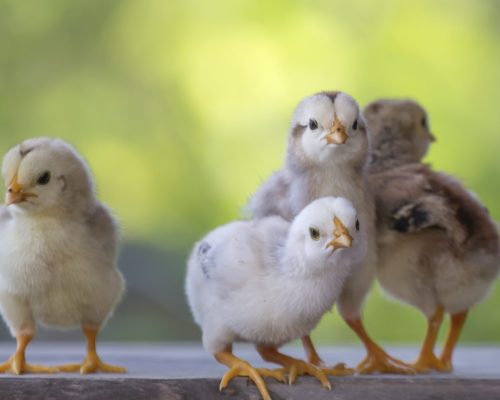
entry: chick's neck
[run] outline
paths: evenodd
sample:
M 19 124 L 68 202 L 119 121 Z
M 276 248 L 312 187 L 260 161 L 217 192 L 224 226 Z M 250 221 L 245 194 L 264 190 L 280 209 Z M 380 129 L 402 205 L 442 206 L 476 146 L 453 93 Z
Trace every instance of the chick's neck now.
M 409 141 L 387 137 L 384 137 L 374 144 L 373 149 L 370 154 L 369 161 L 369 168 L 371 173 L 380 172 L 395 168 L 404 165 L 422 162 L 421 161 L 421 157 L 417 154 L 413 144 Z

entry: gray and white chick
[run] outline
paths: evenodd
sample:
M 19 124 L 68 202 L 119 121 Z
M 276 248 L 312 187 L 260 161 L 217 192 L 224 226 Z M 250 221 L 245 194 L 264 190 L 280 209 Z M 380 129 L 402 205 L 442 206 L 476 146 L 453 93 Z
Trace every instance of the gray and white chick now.
M 262 377 L 272 377 L 279 380 L 284 380 L 283 372 L 289 373 L 289 383 L 293 383 L 298 375 L 308 374 L 317 377 L 325 387 L 330 388 L 330 383 L 321 369 L 309 363 L 285 355 L 277 350 L 280 346 L 292 340 L 302 337 L 315 327 L 324 313 L 330 309 L 339 296 L 344 283 L 356 265 L 364 258 L 367 250 L 365 232 L 360 230 L 356 210 L 347 199 L 330 197 L 317 199 L 300 212 L 291 223 L 278 216 L 273 216 L 251 221 L 236 221 L 215 229 L 196 244 L 188 262 L 186 289 L 189 302 L 195 320 L 201 327 L 204 347 L 221 363 L 230 368 L 220 382 L 221 391 L 236 376 L 249 377 L 257 386 L 264 399 L 271 399 Z M 281 365 L 284 369 L 278 370 L 256 369 L 232 353 L 232 344 L 236 341 L 253 342 L 264 360 Z
M 375 211 L 373 198 L 366 180 L 368 160 L 368 142 L 365 121 L 355 100 L 344 92 L 322 92 L 306 98 L 300 102 L 293 115 L 288 141 L 288 149 L 284 167 L 266 180 L 248 202 L 247 211 L 254 219 L 270 215 L 278 215 L 290 221 L 306 206 L 312 201 L 322 196 L 340 196 L 351 200 L 359 214 L 360 228 L 366 237 L 368 249 L 366 258 L 357 265 L 354 272 L 346 282 L 337 305 L 339 312 L 348 325 L 353 329 L 365 346 L 368 356 L 357 366 L 360 373 L 380 372 L 403 373 L 411 372 L 407 366 L 390 356 L 370 338 L 363 326 L 361 310 L 365 298 L 375 277 L 376 251 Z M 302 340 L 310 361 L 317 365 L 323 365 L 309 337 L 305 336 Z M 342 375 L 353 372 L 340 364 L 333 368 L 325 368 L 325 372 L 334 375 Z
M 476 195 L 470 192 L 455 179 L 445 174 L 436 172 L 421 161 L 434 137 L 429 130 L 428 119 L 424 109 L 412 100 L 381 100 L 368 104 L 363 113 L 368 122 L 373 149 L 371 182 L 376 196 L 378 223 L 378 243 L 379 261 L 377 271 L 378 279 L 383 289 L 396 298 L 417 308 L 425 315 L 428 321 L 427 333 L 419 355 L 413 365 L 420 373 L 431 369 L 446 371 L 451 370 L 453 352 L 469 310 L 486 296 L 499 271 L 500 263 L 499 237 L 494 223 Z M 451 322 L 450 331 L 439 359 L 434 352 L 435 344 L 444 313 L 450 314 Z
M 363 114 L 369 125 L 369 140 L 371 145 L 369 157 L 370 161 L 369 169 L 372 174 L 381 171 L 385 171 L 403 165 L 415 163 L 420 163 L 427 152 L 430 145 L 436 140 L 430 129 L 428 116 L 424 108 L 414 100 L 383 99 L 372 102 L 364 108 Z
M 17 350 L 7 361 L 0 365 L 0 372 L 11 372 L 17 374 L 25 372 L 39 372 L 78 371 L 85 373 L 101 371 L 106 372 L 125 372 L 123 368 L 108 365 L 101 361 L 96 352 L 96 339 L 97 333 L 112 313 L 124 292 L 124 280 L 117 267 L 118 237 L 118 225 L 111 213 L 96 197 L 92 176 L 85 162 L 72 146 L 58 139 L 36 138 L 25 141 L 11 149 L 4 157 L 2 168 L 3 179 L 7 188 L 5 204 L 0 207 L 0 311 L 12 334 L 17 339 Z M 88 351 L 84 363 L 67 365 L 55 368 L 31 365 L 25 362 L 25 350 L 35 334 L 36 322 L 49 327 L 66 329 L 81 326 L 87 338 Z

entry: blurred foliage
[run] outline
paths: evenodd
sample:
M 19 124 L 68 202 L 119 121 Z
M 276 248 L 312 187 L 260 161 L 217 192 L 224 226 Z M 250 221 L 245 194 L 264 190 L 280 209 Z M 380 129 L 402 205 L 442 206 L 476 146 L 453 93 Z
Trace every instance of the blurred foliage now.
M 136 261 L 126 270 L 130 293 L 106 332 L 111 339 L 185 339 L 199 336 L 190 320 L 182 292 L 185 259 L 192 243 L 206 231 L 240 216 L 240 210 L 257 185 L 283 162 L 289 120 L 294 107 L 302 97 L 324 89 L 341 89 L 353 95 L 363 105 L 377 97 L 412 97 L 424 104 L 430 114 L 432 128 L 438 139 L 427 158 L 436 168 L 456 175 L 481 197 L 495 218 L 500 218 L 499 185 L 500 69 L 500 2 L 492 0 L 421 0 L 417 1 L 379 0 L 334 1 L 194 0 L 0 0 L 0 153 L 27 137 L 43 135 L 61 137 L 75 144 L 93 166 L 101 198 L 115 209 L 122 222 L 126 243 L 124 252 Z M 365 312 L 369 331 L 380 341 L 420 341 L 426 325 L 417 311 L 383 297 L 377 289 L 369 298 Z M 462 338 L 469 341 L 498 341 L 500 337 L 499 290 L 472 313 Z M 313 336 L 322 342 L 357 340 L 336 315 L 327 315 Z M 178 320 L 185 321 L 185 329 L 179 328 Z

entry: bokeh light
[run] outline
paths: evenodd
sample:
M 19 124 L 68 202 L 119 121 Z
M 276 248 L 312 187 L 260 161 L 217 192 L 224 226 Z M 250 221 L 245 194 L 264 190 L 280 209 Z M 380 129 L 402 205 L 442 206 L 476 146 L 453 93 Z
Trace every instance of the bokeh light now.
M 422 103 L 429 112 L 432 130 L 438 138 L 426 159 L 436 168 L 453 174 L 481 197 L 495 219 L 500 218 L 499 188 L 500 106 L 500 3 L 493 0 L 426 0 L 284 1 L 110 0 L 36 1 L 0 0 L 0 153 L 26 138 L 43 135 L 59 137 L 72 142 L 91 164 L 102 200 L 112 207 L 122 222 L 124 237 L 122 264 L 128 280 L 128 295 L 103 334 L 110 340 L 195 340 L 200 336 L 190 317 L 183 293 L 185 261 L 193 243 L 210 229 L 241 216 L 241 209 L 260 183 L 283 162 L 290 117 L 295 106 L 304 96 L 326 89 L 346 90 L 363 105 L 379 97 L 411 97 Z M 368 329 L 379 341 L 416 342 L 422 338 L 426 323 L 417 311 L 385 297 L 376 288 L 367 300 L 365 312 Z M 500 337 L 500 294 L 498 290 L 472 312 L 463 334 L 463 341 L 498 341 Z M 357 340 L 335 313 L 325 316 L 313 336 L 323 344 Z M 41 335 L 48 339 L 72 338 L 65 334 L 46 332 Z

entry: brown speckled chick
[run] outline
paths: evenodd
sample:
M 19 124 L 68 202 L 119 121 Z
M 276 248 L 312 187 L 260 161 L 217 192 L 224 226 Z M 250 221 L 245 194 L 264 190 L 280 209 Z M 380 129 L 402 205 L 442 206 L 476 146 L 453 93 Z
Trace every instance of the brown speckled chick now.
M 393 296 L 420 309 L 428 320 L 428 330 L 419 356 L 413 367 L 422 372 L 431 369 L 447 371 L 452 370 L 452 355 L 469 309 L 485 297 L 497 275 L 500 264 L 499 238 L 494 222 L 476 196 L 465 188 L 455 179 L 442 173 L 435 172 L 421 161 L 434 137 L 429 130 L 426 113 L 421 106 L 411 100 L 379 100 L 368 105 L 363 112 L 368 124 L 373 150 L 371 161 L 371 182 L 376 197 L 377 217 L 378 262 L 377 275 L 381 286 Z M 444 313 L 450 314 L 451 327 L 440 358 L 434 355 L 434 347 Z

